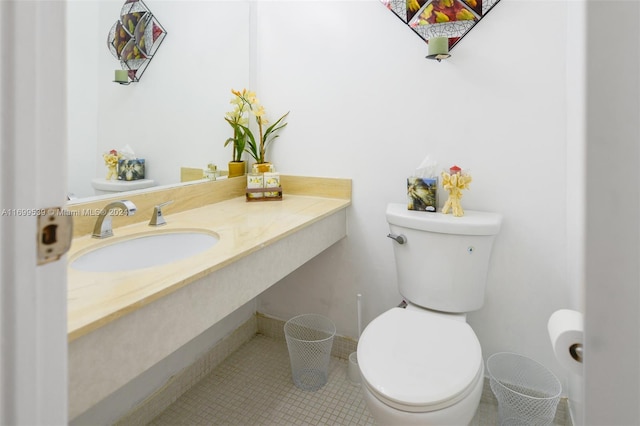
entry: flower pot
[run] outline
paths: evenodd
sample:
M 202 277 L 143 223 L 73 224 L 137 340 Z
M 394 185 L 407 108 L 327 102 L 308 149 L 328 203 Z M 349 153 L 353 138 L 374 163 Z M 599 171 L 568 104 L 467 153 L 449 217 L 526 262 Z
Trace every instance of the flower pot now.
M 232 161 L 228 163 L 229 172 L 228 175 L 229 178 L 240 176 L 243 176 L 246 172 L 246 161 Z
M 254 163 L 253 166 L 253 171 L 259 173 L 263 173 L 270 172 L 272 167 L 272 164 L 268 162 L 264 162 L 266 163 Z

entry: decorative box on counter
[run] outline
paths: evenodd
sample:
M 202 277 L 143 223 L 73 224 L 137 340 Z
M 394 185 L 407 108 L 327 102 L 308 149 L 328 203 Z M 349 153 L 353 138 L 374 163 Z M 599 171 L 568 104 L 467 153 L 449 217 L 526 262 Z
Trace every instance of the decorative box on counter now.
M 280 185 L 280 175 L 276 172 L 268 172 L 264 173 L 248 173 L 247 178 L 246 201 L 267 201 L 282 200 L 282 188 Z M 266 189 L 270 189 L 267 192 Z
M 437 178 L 408 177 L 407 182 L 408 210 L 412 210 L 432 212 L 436 212 L 437 206 Z
M 119 159 L 118 162 L 118 180 L 130 181 L 134 180 L 145 179 L 145 159 Z

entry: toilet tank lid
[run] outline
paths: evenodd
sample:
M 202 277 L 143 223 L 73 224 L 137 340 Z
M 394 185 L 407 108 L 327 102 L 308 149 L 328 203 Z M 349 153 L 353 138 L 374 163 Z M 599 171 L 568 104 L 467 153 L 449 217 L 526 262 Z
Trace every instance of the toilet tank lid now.
M 468 210 L 464 210 L 464 216 L 456 217 L 451 214 L 443 214 L 439 212 L 428 212 L 408 210 L 406 204 L 398 203 L 388 203 L 386 211 L 386 217 L 389 224 L 400 226 L 412 229 L 439 233 L 463 235 L 496 235 L 500 229 L 503 216 L 497 213 Z
M 99 190 L 116 192 L 127 191 L 138 189 L 143 189 L 148 188 L 154 186 L 154 181 L 151 179 L 141 179 L 129 181 L 119 180 L 107 180 L 103 178 L 93 178 L 92 181 L 92 188 Z

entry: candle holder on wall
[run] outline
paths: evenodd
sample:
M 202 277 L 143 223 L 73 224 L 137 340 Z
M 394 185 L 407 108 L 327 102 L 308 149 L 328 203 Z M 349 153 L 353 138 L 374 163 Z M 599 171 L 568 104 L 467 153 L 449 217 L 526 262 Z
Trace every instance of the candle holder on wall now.
M 479 21 L 485 17 L 488 13 L 500 0 L 381 0 L 383 4 L 399 18 L 421 38 L 429 44 L 429 53 L 427 58 L 440 61 L 450 56 L 449 52 Z M 443 42 L 444 38 L 449 42 Z
M 139 81 L 160 46 L 166 35 L 166 31 L 142 0 L 126 0 L 120 12 L 120 19 L 116 21 L 109 32 L 107 43 L 109 49 L 116 59 L 120 60 L 121 70 L 115 70 L 115 82 L 122 84 L 128 84 Z

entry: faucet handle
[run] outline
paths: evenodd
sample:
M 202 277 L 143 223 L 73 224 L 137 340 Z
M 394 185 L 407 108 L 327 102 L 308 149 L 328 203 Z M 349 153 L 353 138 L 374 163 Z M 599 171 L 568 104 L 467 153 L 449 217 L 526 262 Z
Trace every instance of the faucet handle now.
M 174 202 L 171 200 L 166 202 L 159 204 L 154 207 L 154 210 L 151 219 L 149 223 L 149 226 L 159 226 L 167 224 L 162 214 L 162 207 L 163 207 Z

